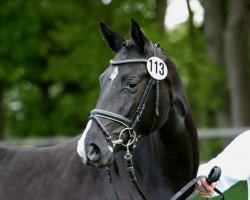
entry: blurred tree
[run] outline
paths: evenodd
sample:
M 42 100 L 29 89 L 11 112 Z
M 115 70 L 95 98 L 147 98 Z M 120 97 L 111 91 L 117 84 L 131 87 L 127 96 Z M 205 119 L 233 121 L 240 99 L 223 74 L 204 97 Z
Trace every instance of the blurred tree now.
M 236 1 L 238 0 L 231 0 L 230 5 L 227 23 L 225 33 L 224 47 L 225 49 L 225 60 L 228 71 L 228 77 L 230 89 L 232 122 L 232 126 L 250 126 L 250 108 L 249 104 L 250 100 L 250 87 L 248 55 L 248 41 L 249 25 L 250 1 L 248 0 Z
M 75 130 L 79 131 L 83 127 L 82 123 L 89 113 L 90 108 L 94 106 L 93 98 L 96 100 L 98 84 L 97 76 L 103 67 L 103 58 L 97 59 L 100 66 L 94 67 L 87 67 L 96 62 L 96 56 L 105 48 L 100 48 L 97 52 L 91 47 L 98 46 L 101 42 L 101 38 L 96 30 L 99 27 L 91 21 L 87 20 L 89 16 L 88 12 L 92 9 L 84 5 L 79 1 L 70 2 L 66 1 L 55 1 L 51 2 L 46 0 L 40 2 L 16 0 L 12 2 L 6 1 L 1 1 L 0 11 L 1 19 L 1 28 L 0 33 L 1 47 L 0 51 L 1 63 L 1 80 L 9 83 L 8 89 L 6 93 L 7 122 L 5 131 L 8 135 L 17 136 L 44 135 L 54 135 L 59 133 L 66 134 L 74 134 Z M 80 59 L 84 57 L 88 59 Z
M 248 67 L 248 48 L 249 16 L 249 1 L 246 0 L 242 1 L 228 1 L 222 0 L 218 1 L 212 0 L 203 0 L 203 5 L 205 9 L 205 15 L 204 32 L 206 39 L 206 45 L 207 53 L 209 57 L 217 67 L 221 68 L 223 71 L 227 71 L 227 80 L 223 75 L 218 83 L 215 93 L 222 98 L 222 102 L 216 112 L 217 120 L 217 125 L 222 126 L 226 126 L 230 125 L 237 126 L 249 126 L 250 122 L 250 109 L 248 105 L 250 101 L 250 92 L 246 92 L 250 90 L 250 85 Z M 229 82 L 229 92 L 224 86 L 225 82 Z M 231 119 L 229 113 L 229 109 L 231 112 Z
M 0 84 L 0 140 L 4 138 L 4 133 L 3 135 L 4 131 L 4 127 L 5 129 L 4 124 L 4 113 L 5 113 L 3 109 L 3 92 L 4 94 L 3 89 L 3 87 L 1 81 Z
M 193 31 L 194 35 L 191 36 L 189 31 L 188 22 L 185 27 L 181 27 L 177 32 L 177 30 L 168 33 L 170 42 L 164 46 L 168 47 L 166 51 L 173 60 L 177 67 L 179 71 L 183 82 L 188 94 L 192 109 L 195 120 L 198 127 L 208 127 L 215 126 L 214 113 L 217 108 L 220 101 L 218 97 L 214 95 L 214 89 L 218 80 L 221 76 L 217 69 L 208 59 L 204 50 L 205 44 L 204 40 L 203 35 L 199 28 L 195 27 Z
M 6 123 L 2 120 L 4 113 L 2 108 L 0 117 L 2 130 L 4 124 L 5 135 L 19 137 L 37 135 L 43 136 L 61 134 L 67 135 L 79 133 L 84 126 L 90 111 L 94 106 L 97 98 L 99 85 L 98 82 L 98 77 L 108 64 L 108 60 L 112 57 L 112 52 L 108 51 L 99 33 L 98 21 L 101 19 L 111 24 L 115 24 L 116 30 L 121 33 L 126 30 L 126 36 L 129 29 L 131 16 L 135 16 L 146 24 L 146 21 L 141 19 L 148 19 L 152 18 L 152 1 L 145 2 L 141 0 L 133 1 L 114 1 L 107 3 L 99 1 L 91 1 L 83 2 L 79 0 L 69 1 L 63 0 L 48 1 L 50 0 L 32 1 L 26 1 L 18 0 L 8 1 L 4 0 L 0 2 L 0 24 L 2 28 L 0 30 L 0 80 L 2 88 L 0 97 L 4 97 L 4 101 L 0 101 L 2 107 L 6 112 Z
M 191 8 L 190 4 L 190 0 L 186 0 L 188 12 L 188 31 L 191 38 L 194 34 L 194 23 L 193 19 L 194 13 Z
M 228 4 L 226 0 L 203 0 L 203 6 L 205 11 L 204 24 L 204 35 L 206 40 L 205 45 L 206 43 L 206 51 L 208 56 L 216 67 L 218 68 L 218 71 L 221 71 L 223 75 L 219 79 L 216 84 L 215 96 L 219 96 L 221 100 L 219 105 L 215 112 L 216 122 L 216 126 L 222 127 L 226 127 L 230 125 L 229 104 L 229 97 L 227 88 L 226 72 L 225 62 L 224 61 L 223 34 L 225 26 L 226 16 L 227 13 L 225 12 Z
M 218 17 L 218 22 L 213 24 L 218 28 L 212 27 L 214 19 L 211 15 L 206 17 L 205 25 L 206 43 L 201 29 L 194 26 L 192 16 L 188 22 L 181 25 L 177 29 L 165 31 L 164 22 L 167 1 L 161 0 L 142 0 L 110 1 L 106 0 L 98 1 L 88 0 L 84 1 L 76 0 L 69 1 L 63 0 L 49 0 L 33 1 L 11 0 L 13 1 L 1 0 L 0 5 L 0 91 L 0 134 L 4 131 L 5 135 L 13 137 L 42 136 L 50 136 L 59 134 L 74 135 L 81 132 L 91 109 L 95 106 L 99 89 L 98 77 L 108 65 L 108 60 L 114 55 L 103 42 L 99 32 L 98 21 L 102 20 L 113 27 L 115 31 L 129 39 L 130 18 L 135 18 L 140 24 L 144 32 L 154 41 L 160 41 L 165 50 L 177 65 L 190 98 L 191 103 L 198 126 L 210 126 L 215 125 L 214 114 L 221 104 L 217 94 L 221 94 L 218 89 L 223 84 L 218 80 L 225 80 L 223 73 L 215 66 L 221 66 L 225 64 L 221 47 L 221 36 L 218 29 L 221 23 Z M 212 64 L 205 54 L 204 48 L 205 43 L 210 57 L 214 56 Z M 193 13 L 189 6 L 189 13 Z M 215 88 L 218 92 L 214 96 Z M 222 93 L 226 90 L 223 86 Z M 222 8 L 216 8 L 218 12 Z
M 169 1 L 165 0 L 156 0 L 156 5 L 155 9 L 156 17 L 156 21 L 159 27 L 159 30 L 162 34 L 165 30 L 165 18 L 167 6 L 167 2 Z

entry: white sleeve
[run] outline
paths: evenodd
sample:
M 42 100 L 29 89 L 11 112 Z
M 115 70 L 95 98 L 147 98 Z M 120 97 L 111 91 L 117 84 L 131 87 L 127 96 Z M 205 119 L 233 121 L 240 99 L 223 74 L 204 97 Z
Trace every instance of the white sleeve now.
M 248 180 L 250 176 L 250 131 L 246 131 L 233 140 L 217 157 L 211 160 L 207 163 L 200 166 L 198 171 L 198 175 L 208 175 L 210 171 L 214 166 L 218 166 L 221 168 L 222 172 L 220 180 L 217 182 L 217 186 L 216 186 L 219 190 L 223 192 L 229 188 L 236 183 L 243 180 Z

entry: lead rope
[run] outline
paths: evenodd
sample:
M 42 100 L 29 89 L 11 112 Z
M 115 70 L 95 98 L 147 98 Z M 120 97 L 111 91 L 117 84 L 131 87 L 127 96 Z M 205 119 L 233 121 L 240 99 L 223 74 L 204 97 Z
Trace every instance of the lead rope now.
M 106 170 L 110 184 L 111 184 L 113 180 L 112 179 L 111 171 L 109 167 L 106 167 Z M 117 200 L 118 199 L 119 199 L 118 195 L 115 189 L 114 184 L 112 184 L 113 190 L 115 194 Z
M 201 178 L 206 178 L 207 183 L 210 184 L 218 181 L 221 175 L 221 168 L 216 166 L 212 168 L 208 176 L 208 177 L 201 175 L 203 176 L 199 176 L 193 179 L 177 192 L 170 200 L 177 200 L 186 192 L 191 188 L 196 185 L 197 181 L 203 179 Z M 202 191 L 205 189 L 203 185 L 202 185 L 198 187 L 184 200 L 191 200 L 196 196 Z M 216 188 L 215 187 L 214 191 L 222 196 L 221 200 L 224 200 L 225 198 L 224 194 L 221 192 Z M 208 200 L 210 199 L 209 197 Z
M 106 172 L 108 177 L 109 183 L 112 183 L 113 179 L 112 181 L 112 176 L 111 171 L 109 167 L 106 167 Z
M 134 167 L 132 159 L 132 154 L 131 154 L 129 149 L 130 147 L 130 145 L 127 145 L 127 149 L 126 153 L 124 157 L 126 164 L 127 170 L 130 178 L 132 182 L 136 188 L 138 192 L 142 198 L 143 200 L 147 200 L 147 198 L 139 184 L 137 179 L 136 176 Z M 106 167 L 106 171 L 108 178 L 108 179 L 111 184 L 113 180 L 112 177 L 111 171 L 109 167 Z M 117 198 L 118 199 L 119 199 L 116 191 L 113 184 L 113 189 Z
M 147 198 L 139 184 L 135 174 L 135 172 L 132 159 L 132 155 L 129 150 L 129 146 L 127 146 L 127 150 L 125 156 L 124 156 L 126 163 L 127 170 L 130 178 L 132 182 L 136 188 L 138 192 L 141 196 L 143 200 L 147 200 Z

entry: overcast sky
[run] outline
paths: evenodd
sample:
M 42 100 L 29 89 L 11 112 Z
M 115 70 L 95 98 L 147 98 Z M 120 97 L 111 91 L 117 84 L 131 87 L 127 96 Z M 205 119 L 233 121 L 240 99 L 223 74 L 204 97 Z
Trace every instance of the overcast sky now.
M 165 24 L 167 28 L 172 29 L 177 26 L 177 25 L 186 21 L 188 17 L 188 12 L 187 7 L 186 0 L 169 0 L 168 3 L 167 12 L 166 10 Z M 190 0 L 190 4 L 191 8 L 194 13 L 194 22 L 196 25 L 200 25 L 203 21 L 204 15 L 204 10 L 199 1 L 197 0 Z

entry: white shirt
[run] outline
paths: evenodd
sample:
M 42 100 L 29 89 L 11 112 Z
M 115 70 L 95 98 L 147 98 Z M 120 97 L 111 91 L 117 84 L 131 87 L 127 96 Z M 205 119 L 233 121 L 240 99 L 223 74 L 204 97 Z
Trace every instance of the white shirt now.
M 217 187 L 222 193 L 233 185 L 240 181 L 247 181 L 248 191 L 248 200 L 250 200 L 250 191 L 249 193 L 250 187 L 250 129 L 237 137 L 215 158 L 211 160 L 207 163 L 200 166 L 198 171 L 198 175 L 208 175 L 210 171 L 214 166 L 218 166 L 221 168 L 222 172 L 220 179 L 217 183 L 216 189 Z M 214 192 L 213 196 L 218 195 Z

